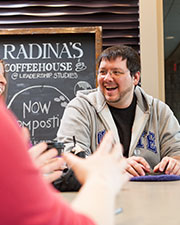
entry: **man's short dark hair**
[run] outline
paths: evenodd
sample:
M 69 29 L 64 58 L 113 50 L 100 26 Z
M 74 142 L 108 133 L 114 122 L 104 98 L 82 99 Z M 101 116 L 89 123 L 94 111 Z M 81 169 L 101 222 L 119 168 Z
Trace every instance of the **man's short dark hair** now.
M 122 60 L 127 60 L 127 68 L 129 69 L 131 76 L 134 76 L 136 72 L 141 71 L 140 58 L 138 52 L 131 47 L 124 45 L 116 45 L 111 47 L 110 47 L 104 50 L 99 57 L 98 62 L 98 67 L 103 59 L 107 59 L 108 61 L 113 60 L 114 60 L 119 57 L 122 57 Z

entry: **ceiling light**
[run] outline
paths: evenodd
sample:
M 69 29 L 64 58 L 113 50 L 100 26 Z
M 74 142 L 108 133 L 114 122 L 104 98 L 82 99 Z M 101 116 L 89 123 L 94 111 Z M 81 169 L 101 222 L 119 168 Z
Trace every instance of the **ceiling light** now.
M 176 38 L 173 36 L 166 36 L 165 39 L 170 40 Z

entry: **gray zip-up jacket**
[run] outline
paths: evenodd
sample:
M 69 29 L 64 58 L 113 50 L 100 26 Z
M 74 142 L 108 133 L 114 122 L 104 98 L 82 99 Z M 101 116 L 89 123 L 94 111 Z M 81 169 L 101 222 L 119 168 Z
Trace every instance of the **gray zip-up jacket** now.
M 134 155 L 144 157 L 152 168 L 160 162 L 163 157 L 168 156 L 180 156 L 180 126 L 172 111 L 170 109 L 165 103 L 148 95 L 138 86 L 135 88 L 135 92 L 137 99 L 137 103 L 134 122 L 133 122 L 131 141 L 129 151 L 129 157 Z M 104 97 L 99 89 L 92 89 L 94 90 L 79 91 L 74 99 L 70 101 L 64 112 L 60 127 L 57 133 L 57 139 L 60 141 L 64 141 L 66 146 L 65 150 L 70 151 L 74 145 L 73 140 L 74 135 L 76 139 L 77 145 L 84 149 L 87 155 L 89 155 L 97 149 L 98 145 L 106 130 L 112 130 L 114 134 L 116 142 L 120 142 L 118 132 L 110 111 Z

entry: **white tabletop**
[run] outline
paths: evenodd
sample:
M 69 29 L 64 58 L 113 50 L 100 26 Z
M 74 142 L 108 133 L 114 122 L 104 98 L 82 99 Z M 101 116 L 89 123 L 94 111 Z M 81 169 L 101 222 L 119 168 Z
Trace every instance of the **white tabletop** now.
M 156 182 L 133 182 L 131 181 L 126 184 L 117 197 L 116 208 L 122 208 L 123 210 L 121 213 L 115 216 L 116 220 L 115 219 L 116 225 L 180 225 L 180 181 Z M 65 198 L 70 202 L 75 197 L 76 193 L 70 192 L 62 193 Z

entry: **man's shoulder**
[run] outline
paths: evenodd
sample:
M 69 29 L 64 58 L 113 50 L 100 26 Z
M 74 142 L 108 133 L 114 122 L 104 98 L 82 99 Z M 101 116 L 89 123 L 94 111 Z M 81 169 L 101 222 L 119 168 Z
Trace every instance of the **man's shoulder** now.
M 78 91 L 75 98 L 71 100 L 69 104 L 67 105 L 81 105 L 88 106 L 86 105 L 93 106 L 98 112 L 101 107 L 102 109 L 102 105 L 104 105 L 105 99 L 104 101 L 104 97 L 101 92 L 98 88 L 94 88 L 96 89 L 86 90 Z
M 147 108 L 155 108 L 160 109 L 160 111 L 164 110 L 165 109 L 170 110 L 169 106 L 166 103 L 159 99 L 152 96 L 145 92 L 143 88 L 139 87 L 137 87 L 135 92 L 136 94 L 136 96 L 139 102 L 139 104 L 145 106 L 145 104 Z
M 79 90 L 76 94 L 76 96 L 72 99 L 71 100 L 68 105 L 73 105 L 78 103 L 82 103 L 84 102 L 89 103 L 93 101 L 93 99 L 98 98 L 96 97 L 97 95 L 97 89 L 92 89 L 88 90 Z
M 86 96 L 87 97 L 96 96 L 98 91 L 98 90 L 96 87 L 95 89 L 81 90 L 77 91 L 76 96 L 77 97 L 85 97 Z

